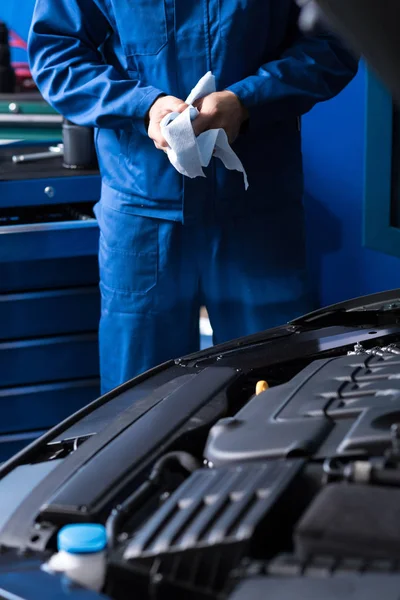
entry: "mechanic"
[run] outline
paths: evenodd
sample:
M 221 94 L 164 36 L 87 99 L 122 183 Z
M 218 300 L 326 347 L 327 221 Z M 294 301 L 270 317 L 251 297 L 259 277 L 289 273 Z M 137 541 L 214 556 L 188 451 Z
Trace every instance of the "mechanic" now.
M 357 72 L 357 61 L 333 36 L 302 36 L 297 26 L 299 8 L 289 0 L 37 0 L 29 41 L 30 64 L 35 81 L 47 101 L 73 123 L 94 127 L 102 180 L 102 195 L 95 209 L 101 231 L 99 256 L 102 309 L 100 328 L 100 356 L 103 393 L 160 362 L 195 351 L 199 344 L 199 307 L 206 304 L 217 343 L 279 325 L 312 308 L 305 266 L 302 159 L 299 117 L 318 103 L 339 94 Z M 215 74 L 218 90 L 199 102 L 200 115 L 194 123 L 195 133 L 223 127 L 248 174 L 250 188 L 245 192 L 242 174 L 228 170 L 214 158 L 203 179 L 180 176 L 168 160 L 159 124 L 166 113 L 185 110 L 184 98 L 208 70 Z

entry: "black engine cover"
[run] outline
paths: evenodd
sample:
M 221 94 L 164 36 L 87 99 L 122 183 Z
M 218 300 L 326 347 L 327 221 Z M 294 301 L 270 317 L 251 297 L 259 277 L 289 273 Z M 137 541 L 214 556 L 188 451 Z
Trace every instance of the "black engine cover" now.
M 317 361 L 311 364 L 287 384 L 270 389 L 251 400 L 234 418 L 221 420 L 211 429 L 205 453 L 207 459 L 217 466 L 239 461 L 296 456 L 320 458 L 340 456 L 366 456 L 381 455 L 391 444 L 391 425 L 400 421 L 400 356 L 381 353 L 382 355 L 354 355 L 328 360 Z

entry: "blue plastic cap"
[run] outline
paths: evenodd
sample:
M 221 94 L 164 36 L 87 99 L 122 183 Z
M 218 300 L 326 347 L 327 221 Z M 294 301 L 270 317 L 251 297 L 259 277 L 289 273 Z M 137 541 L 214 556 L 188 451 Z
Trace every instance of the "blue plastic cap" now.
M 106 547 L 107 543 L 106 532 L 105 528 L 101 525 L 95 524 L 76 524 L 63 527 L 59 532 L 58 537 L 58 550 L 67 552 L 73 554 L 89 554 L 103 551 Z

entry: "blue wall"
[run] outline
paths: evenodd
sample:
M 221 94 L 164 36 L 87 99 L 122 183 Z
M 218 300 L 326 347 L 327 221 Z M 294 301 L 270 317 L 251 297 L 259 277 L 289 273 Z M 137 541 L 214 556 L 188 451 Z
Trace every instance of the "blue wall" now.
M 18 0 L 17 2 L 13 0 L 0 0 L 0 20 L 4 20 L 11 31 L 11 35 L 12 57 L 13 61 L 23 63 L 27 62 L 27 52 L 23 47 L 27 41 L 30 24 L 35 0 Z M 15 39 L 13 35 L 15 33 Z
M 316 108 L 303 120 L 303 140 L 306 186 L 306 210 L 308 225 L 309 258 L 312 281 L 318 293 L 320 305 L 327 305 L 345 299 L 392 288 L 400 287 L 400 260 L 362 247 L 364 176 L 366 73 L 362 66 L 359 74 L 349 87 L 337 98 Z

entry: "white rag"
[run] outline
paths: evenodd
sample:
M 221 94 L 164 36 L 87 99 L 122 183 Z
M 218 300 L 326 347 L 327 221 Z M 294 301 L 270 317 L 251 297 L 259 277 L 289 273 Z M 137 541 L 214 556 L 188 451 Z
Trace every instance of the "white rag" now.
M 227 169 L 242 172 L 246 191 L 248 187 L 247 175 L 239 158 L 230 146 L 226 132 L 222 129 L 209 130 L 196 137 L 194 133 L 192 123 L 200 113 L 193 105 L 194 102 L 216 91 L 215 78 L 209 71 L 197 84 L 186 99 L 187 109 L 181 113 L 170 113 L 161 121 L 161 131 L 169 146 L 167 153 L 169 160 L 180 174 L 193 178 L 200 176 L 205 177 L 203 168 L 208 166 L 213 156 L 219 158 Z

